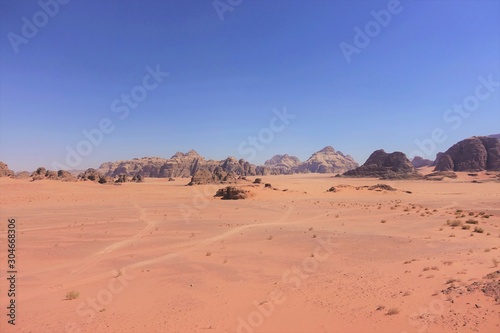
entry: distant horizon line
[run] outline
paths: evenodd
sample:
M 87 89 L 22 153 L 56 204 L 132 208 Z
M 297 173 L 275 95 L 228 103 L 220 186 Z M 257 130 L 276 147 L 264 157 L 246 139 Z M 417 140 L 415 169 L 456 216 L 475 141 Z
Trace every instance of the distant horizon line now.
M 186 152 L 178 151 L 170 157 L 151 156 L 135 157 L 128 159 L 119 159 L 112 161 L 108 161 L 100 162 L 99 166 L 95 167 L 90 167 L 79 169 L 75 168 L 59 169 L 72 172 L 79 171 L 84 171 L 90 169 L 98 170 L 104 163 L 113 163 L 122 162 L 145 159 L 154 159 L 171 160 L 178 154 L 186 156 L 193 152 L 208 161 L 223 161 L 230 158 L 233 158 L 237 160 L 244 160 L 245 162 L 249 162 L 248 160 L 230 155 L 223 159 L 209 158 L 199 153 L 196 149 L 192 148 Z M 287 153 L 281 154 L 276 154 L 265 160 L 263 164 L 255 163 L 251 163 L 252 165 L 259 166 L 265 166 L 265 163 L 278 156 L 288 156 L 292 158 L 297 158 L 302 163 L 306 162 L 316 154 L 322 152 L 328 148 L 332 148 L 334 152 L 339 153 L 346 157 L 349 157 L 360 165 L 364 164 L 357 161 L 349 154 L 345 154 L 341 151 L 336 149 L 331 145 L 327 145 L 321 149 L 312 153 L 308 159 L 304 160 L 295 155 Z M 434 162 L 440 152 L 437 152 L 435 158 L 431 160 L 422 156 L 414 156 L 410 158 L 406 152 L 396 150 L 390 153 L 398 152 L 402 153 L 411 161 L 417 157 Z M 450 148 L 458 142 L 475 137 L 492 137 L 500 140 L 500 134 L 491 134 L 489 135 L 476 135 L 470 136 L 459 141 L 450 146 Z M 384 148 L 379 148 L 370 153 L 370 156 L 376 151 L 382 150 L 386 152 Z M 16 170 L 10 169 L 17 173 L 28 171 L 29 170 Z M 38 166 L 34 171 L 39 168 L 44 168 L 48 170 L 53 170 L 44 166 Z M 8 166 L 8 164 L 0 160 L 2 162 Z M 369 156 L 365 161 L 369 158 Z

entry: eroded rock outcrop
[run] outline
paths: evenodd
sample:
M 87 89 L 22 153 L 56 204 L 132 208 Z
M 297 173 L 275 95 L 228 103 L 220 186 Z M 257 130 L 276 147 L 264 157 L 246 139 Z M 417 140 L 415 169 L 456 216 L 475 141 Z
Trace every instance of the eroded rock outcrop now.
M 0 162 L 0 177 L 11 177 L 15 175 L 14 171 L 8 168 L 8 165 L 2 162 Z
M 40 167 L 31 174 L 32 181 L 34 181 L 46 179 L 52 180 L 69 181 L 75 181 L 77 180 L 75 176 L 68 171 L 63 170 L 55 171 L 48 170 L 44 167 Z
M 417 179 L 422 177 L 415 169 L 404 153 L 400 152 L 387 153 L 383 150 L 378 150 L 373 153 L 363 165 L 353 170 L 344 173 L 344 176 L 351 177 L 374 177 L 384 179 Z
M 250 191 L 239 188 L 232 186 L 228 186 L 228 187 L 221 189 L 220 189 L 216 192 L 215 197 L 221 197 L 222 200 L 241 200 L 246 199 L 249 197 Z
M 435 171 L 467 171 L 467 172 L 488 170 L 489 171 L 500 171 L 500 140 L 493 137 L 486 137 L 472 137 L 461 141 L 455 144 L 444 153 L 439 153 L 436 160 L 436 166 Z

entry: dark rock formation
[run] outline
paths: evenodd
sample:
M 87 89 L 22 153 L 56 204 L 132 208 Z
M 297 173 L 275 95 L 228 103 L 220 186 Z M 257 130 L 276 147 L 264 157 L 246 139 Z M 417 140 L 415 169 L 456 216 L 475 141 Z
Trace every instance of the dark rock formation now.
M 414 168 L 418 168 L 430 166 L 433 164 L 433 161 L 426 159 L 423 158 L 419 156 L 415 156 L 411 161 L 411 162 L 414 167 Z
M 125 175 L 120 175 L 115 181 L 115 183 L 123 183 L 128 182 L 128 177 Z
M 438 154 L 436 161 L 436 166 L 435 171 L 465 171 L 469 172 L 489 170 L 490 171 L 500 171 L 500 140 L 493 137 L 472 137 L 461 141 L 454 145 L 445 152 Z
M 14 171 L 8 168 L 8 165 L 2 162 L 0 162 L 0 177 L 11 177 L 15 175 Z
M 454 163 L 450 155 L 443 153 L 438 153 L 435 165 L 436 166 L 434 170 L 439 171 L 445 171 L 449 170 L 453 171 L 454 169 Z
M 90 181 L 97 182 L 101 184 L 113 183 L 114 181 L 113 177 L 107 176 L 105 176 L 101 174 L 96 170 L 92 168 L 89 168 L 78 176 L 78 179 L 84 181 Z
M 438 181 L 442 181 L 445 177 L 448 178 L 454 179 L 457 178 L 457 174 L 453 172 L 447 171 L 441 171 L 439 172 L 434 172 L 430 174 L 425 175 L 424 178 L 426 180 Z
M 131 181 L 133 182 L 140 183 L 141 183 L 145 181 L 143 176 L 139 174 L 138 174 L 134 176 L 133 177 Z
M 73 176 L 70 172 L 63 170 L 55 171 L 47 170 L 43 167 L 39 167 L 38 169 L 31 174 L 32 181 L 34 181 L 46 179 L 52 180 L 69 181 L 76 181 L 76 177 Z
M 375 177 L 385 179 L 417 179 L 422 177 L 415 169 L 404 153 L 396 152 L 389 154 L 382 150 L 378 150 L 374 152 L 362 166 L 350 171 L 344 173 L 344 176 L 351 177 Z
M 59 180 L 68 181 L 75 181 L 76 179 L 76 178 L 73 174 L 68 171 L 64 170 L 60 170 L 57 172 L 57 176 Z
M 320 151 L 314 154 L 305 162 L 301 164 L 298 168 L 298 172 L 303 173 L 343 173 L 356 168 L 358 165 L 350 155 L 344 155 L 341 151 L 337 152 L 332 146 L 328 146 Z
M 249 191 L 239 188 L 231 186 L 229 186 L 223 189 L 219 189 L 215 195 L 215 197 L 221 197 L 223 201 L 224 200 L 236 200 L 247 199 L 249 196 Z

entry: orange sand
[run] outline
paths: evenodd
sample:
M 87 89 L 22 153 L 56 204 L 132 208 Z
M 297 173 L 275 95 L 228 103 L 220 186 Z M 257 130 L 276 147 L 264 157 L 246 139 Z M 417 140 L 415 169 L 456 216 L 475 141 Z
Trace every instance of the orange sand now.
M 147 179 L 146 183 L 109 186 L 85 182 L 72 183 L 0 179 L 0 332 L 389 332 L 500 332 L 500 306 L 481 292 L 443 294 L 449 279 L 456 287 L 483 281 L 484 276 L 497 270 L 492 259 L 500 259 L 500 185 L 482 172 L 477 178 L 461 174 L 456 180 L 432 181 L 392 181 L 334 178 L 330 175 L 302 175 L 262 177 L 278 189 L 250 188 L 255 195 L 248 200 L 226 201 L 211 197 L 221 185 L 187 187 L 187 178 L 168 183 L 165 179 Z M 16 327 L 7 325 L 6 237 L 8 217 L 17 220 L 18 309 Z M 446 225 L 446 220 L 455 220 L 458 208 L 467 216 L 458 220 L 464 222 L 472 216 L 484 230 L 482 234 L 463 229 Z M 346 184 L 356 186 L 388 184 L 399 190 L 394 192 L 344 188 L 335 193 L 325 192 L 332 186 Z M 79 299 L 64 299 L 69 291 L 79 292 Z M 387 315 L 390 308 L 398 309 L 397 314 Z M 482 179 L 484 183 L 472 184 L 471 179 Z M 490 218 L 474 217 L 481 212 Z

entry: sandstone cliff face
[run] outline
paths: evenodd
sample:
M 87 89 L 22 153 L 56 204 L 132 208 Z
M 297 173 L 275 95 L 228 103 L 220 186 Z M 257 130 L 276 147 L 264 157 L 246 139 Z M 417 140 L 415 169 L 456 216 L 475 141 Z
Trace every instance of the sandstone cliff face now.
M 301 164 L 298 168 L 298 172 L 303 173 L 343 173 L 356 168 L 358 165 L 350 155 L 344 155 L 341 151 L 337 152 L 333 147 L 328 146 L 318 152 L 313 154 L 307 161 Z
M 378 150 L 374 152 L 362 166 L 350 171 L 344 173 L 344 176 L 353 177 L 374 177 L 386 179 L 398 179 L 421 178 L 421 175 L 417 173 L 415 169 L 404 153 L 400 152 L 387 153 L 383 150 Z
M 8 168 L 8 165 L 2 162 L 0 162 L 0 177 L 11 177 L 15 175 L 14 171 Z
M 489 170 L 490 171 L 500 171 L 500 140 L 493 137 L 471 137 L 455 144 L 444 153 L 438 154 L 435 164 L 436 164 L 435 171 L 468 171 L 468 172 Z

